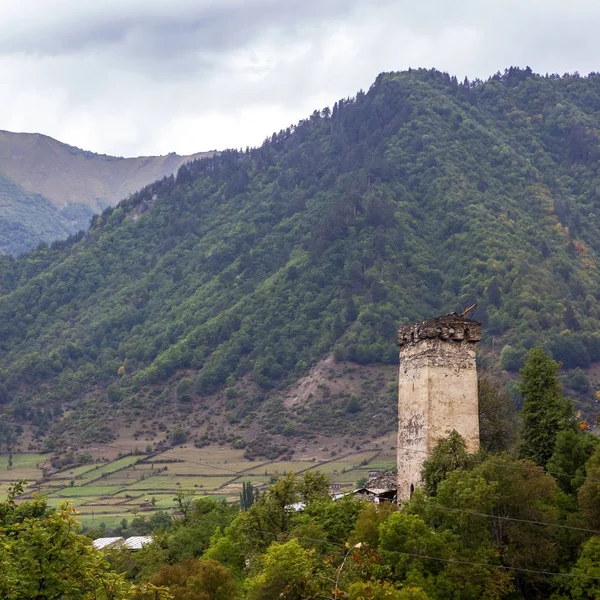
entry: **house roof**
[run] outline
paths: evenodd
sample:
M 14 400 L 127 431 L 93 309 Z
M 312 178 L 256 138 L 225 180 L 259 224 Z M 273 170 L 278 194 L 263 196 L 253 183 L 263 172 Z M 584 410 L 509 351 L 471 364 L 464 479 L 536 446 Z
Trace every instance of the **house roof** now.
M 132 536 L 134 537 L 127 538 L 124 543 L 125 547 L 132 550 L 139 550 L 144 546 L 149 544 L 153 542 L 153 538 L 150 536 Z
M 397 489 L 397 475 L 387 472 L 378 475 L 369 479 L 364 488 L 371 490 L 374 493 L 381 493 Z
M 121 545 L 125 541 L 123 537 L 108 537 L 104 538 L 99 538 L 93 541 L 92 544 L 95 549 L 99 550 L 116 545 Z

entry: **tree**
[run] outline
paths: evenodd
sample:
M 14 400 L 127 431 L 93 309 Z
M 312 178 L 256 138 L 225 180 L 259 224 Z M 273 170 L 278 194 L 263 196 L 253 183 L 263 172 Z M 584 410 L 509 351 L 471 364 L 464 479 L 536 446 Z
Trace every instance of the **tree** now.
M 304 510 L 304 516 L 319 524 L 326 533 L 327 538 L 332 542 L 339 543 L 348 538 L 355 526 L 359 514 L 363 506 L 363 502 L 352 497 L 352 495 L 346 495 L 341 498 L 334 501 L 330 497 L 325 500 L 320 500 L 309 503 Z
M 562 389 L 558 375 L 559 364 L 549 357 L 542 348 L 538 347 L 530 350 L 526 363 L 521 371 L 521 380 L 519 388 L 524 401 L 520 415 L 522 423 L 520 433 L 520 446 L 519 453 L 522 458 L 531 458 L 537 465 L 545 466 L 553 454 L 558 433 L 572 427 L 572 407 L 569 401 L 563 396 Z
M 557 435 L 554 451 L 547 465 L 547 469 L 554 474 L 560 489 L 569 494 L 575 494 L 586 478 L 586 464 L 598 446 L 598 438 L 594 435 L 572 429 L 560 431 Z
M 523 353 L 519 350 L 515 350 L 511 345 L 506 345 L 501 349 L 500 359 L 500 363 L 502 368 L 508 371 L 514 372 L 518 371 L 523 363 Z
M 238 533 L 240 524 L 245 513 L 241 513 L 233 522 L 230 526 L 224 529 L 218 528 L 210 539 L 210 545 L 202 557 L 207 560 L 215 560 L 226 566 L 239 578 L 241 578 L 246 565 L 247 556 L 243 541 Z
M 189 436 L 189 431 L 181 427 L 177 427 L 177 428 L 170 432 L 168 436 L 169 440 L 173 446 L 184 444 L 187 440 Z
M 313 551 L 304 549 L 295 538 L 284 543 L 276 543 L 271 544 L 264 555 L 262 567 L 258 574 L 248 579 L 247 584 L 247 600 L 271 600 L 282 597 L 291 600 L 300 600 L 307 597 L 311 597 L 314 589 L 313 562 Z
M 397 509 L 396 504 L 389 502 L 380 504 L 368 503 L 362 507 L 348 541 L 352 545 L 363 542 L 366 546 L 374 549 L 378 547 L 379 539 L 379 528 Z
M 349 600 L 429 600 L 429 596 L 421 589 L 416 587 L 404 587 L 400 589 L 388 582 L 380 581 L 359 581 L 350 585 L 348 589 Z
M 453 430 L 448 437 L 443 439 L 438 442 L 432 453 L 431 458 L 424 462 L 422 473 L 425 489 L 429 495 L 435 495 L 439 484 L 443 481 L 447 474 L 457 469 L 462 469 L 469 468 L 472 464 L 467 453 L 464 438 L 457 432 Z
M 478 382 L 479 425 L 481 447 L 490 452 L 498 452 L 510 450 L 516 442 L 516 433 L 518 429 L 518 422 L 513 400 L 506 391 L 500 389 L 499 385 L 488 377 L 481 377 Z
M 565 577 L 561 582 L 561 588 L 568 593 L 568 598 L 575 600 L 595 600 L 600 597 L 600 537 L 594 536 L 585 542 L 582 546 L 577 562 L 570 572 L 571 577 Z
M 598 484 L 600 480 L 600 447 L 597 447 L 585 465 L 586 478 L 580 486 L 577 494 L 579 507 L 590 527 L 597 529 L 600 528 L 600 488 Z
M 48 508 L 45 499 L 39 498 L 18 505 L 14 500 L 24 490 L 21 483 L 10 488 L 6 501 L 0 504 L 0 597 L 12 600 L 122 600 L 130 597 L 133 589 L 123 576 L 111 571 L 102 554 L 93 549 L 88 538 L 77 534 L 78 525 L 73 516 L 74 509 L 65 504 L 54 510 Z
M 176 390 L 177 399 L 182 402 L 191 402 L 193 395 L 193 380 L 188 377 L 183 377 L 179 383 Z
M 361 404 L 359 399 L 355 394 L 351 394 L 346 405 L 346 412 L 353 414 L 360 412 L 361 408 Z
M 240 493 L 240 505 L 242 510 L 244 511 L 249 509 L 258 497 L 259 494 L 257 489 L 255 489 L 251 482 L 247 481 L 242 481 L 242 490 Z
M 175 501 L 177 505 L 177 509 L 181 514 L 185 523 L 188 519 L 188 517 L 193 508 L 194 500 L 194 490 L 187 491 L 181 490 L 183 491 L 178 492 L 175 498 Z
M 502 295 L 500 289 L 500 285 L 497 277 L 493 277 L 488 286 L 486 292 L 490 304 L 498 306 L 500 303 Z
M 318 501 L 327 501 L 331 499 L 331 494 L 330 489 L 331 483 L 329 477 L 319 471 L 307 471 L 302 477 L 298 479 L 296 484 L 298 492 L 303 502 L 307 504 Z
M 149 580 L 154 586 L 167 587 L 174 600 L 235 600 L 238 596 L 238 590 L 230 570 L 213 560 L 202 560 L 187 558 L 176 564 L 163 567 Z

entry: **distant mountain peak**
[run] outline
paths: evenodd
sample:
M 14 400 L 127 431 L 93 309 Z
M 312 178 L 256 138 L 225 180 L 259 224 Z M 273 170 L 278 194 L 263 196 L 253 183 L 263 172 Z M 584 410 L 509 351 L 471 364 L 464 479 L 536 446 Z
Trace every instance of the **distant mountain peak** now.
M 182 156 L 172 152 L 165 155 L 124 158 L 90 152 L 62 142 L 41 133 L 17 133 L 0 129 L 0 177 L 11 186 L 5 185 L 0 206 L 0 230 L 3 234 L 0 244 L 0 251 L 14 253 L 34 248 L 39 242 L 59 239 L 88 226 L 90 217 L 108 206 L 112 206 L 149 183 L 175 173 L 183 163 L 204 156 L 210 156 L 210 152 Z M 64 210 L 73 207 L 70 217 L 65 218 Z

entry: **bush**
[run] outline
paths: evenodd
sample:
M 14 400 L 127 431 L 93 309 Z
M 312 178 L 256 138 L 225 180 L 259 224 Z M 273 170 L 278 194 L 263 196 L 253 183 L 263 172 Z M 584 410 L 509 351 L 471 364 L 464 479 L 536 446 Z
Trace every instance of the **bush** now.
M 184 444 L 188 439 L 189 435 L 188 431 L 180 427 L 178 427 L 171 432 L 168 436 L 169 440 L 173 446 Z
M 360 401 L 356 395 L 352 394 L 349 399 L 346 405 L 346 412 L 350 414 L 354 414 L 360 412 L 361 408 Z
M 192 399 L 193 384 L 193 380 L 188 377 L 182 378 L 177 387 L 176 393 L 177 395 L 177 399 L 182 402 L 190 402 Z

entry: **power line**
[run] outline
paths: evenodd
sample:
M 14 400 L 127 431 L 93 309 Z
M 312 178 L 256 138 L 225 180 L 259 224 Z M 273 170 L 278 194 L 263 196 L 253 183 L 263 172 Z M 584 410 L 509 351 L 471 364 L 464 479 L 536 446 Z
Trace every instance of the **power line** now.
M 579 478 L 583 480 L 588 480 L 593 482 L 600 483 L 600 479 L 573 474 L 551 471 L 541 468 L 543 467 L 536 468 L 528 467 L 524 465 L 510 465 L 481 460 L 478 460 L 469 456 L 467 462 L 478 464 L 488 464 L 496 467 L 517 470 L 522 470 L 540 474 L 550 474 L 559 477 L 567 477 L 571 479 Z M 432 452 L 424 450 L 415 449 L 401 446 L 396 448 L 404 451 L 425 454 L 431 457 Z
M 548 522 L 544 521 L 530 520 L 507 516 L 494 515 L 470 510 L 451 507 L 446 507 L 434 504 L 419 503 L 411 500 L 406 505 L 407 507 L 412 506 L 416 506 L 447 511 L 463 513 L 465 514 L 499 520 L 504 520 L 522 523 L 541 525 L 570 530 L 579 531 L 600 535 L 600 530 L 591 529 Z
M 435 557 L 427 555 L 394 550 L 381 550 L 382 553 L 395 554 L 447 563 L 460 564 L 490 568 L 495 568 L 519 572 L 523 572 L 548 576 L 555 576 L 592 579 L 600 581 L 600 577 L 578 573 L 565 573 L 533 569 L 528 568 L 469 561 L 458 559 L 454 559 Z M 293 536 L 293 539 L 297 539 L 322 543 L 333 546 L 340 546 L 341 544 L 335 543 L 325 539 L 307 537 Z M 261 533 L 273 536 L 278 536 L 281 534 L 262 530 L 251 530 L 257 533 Z

